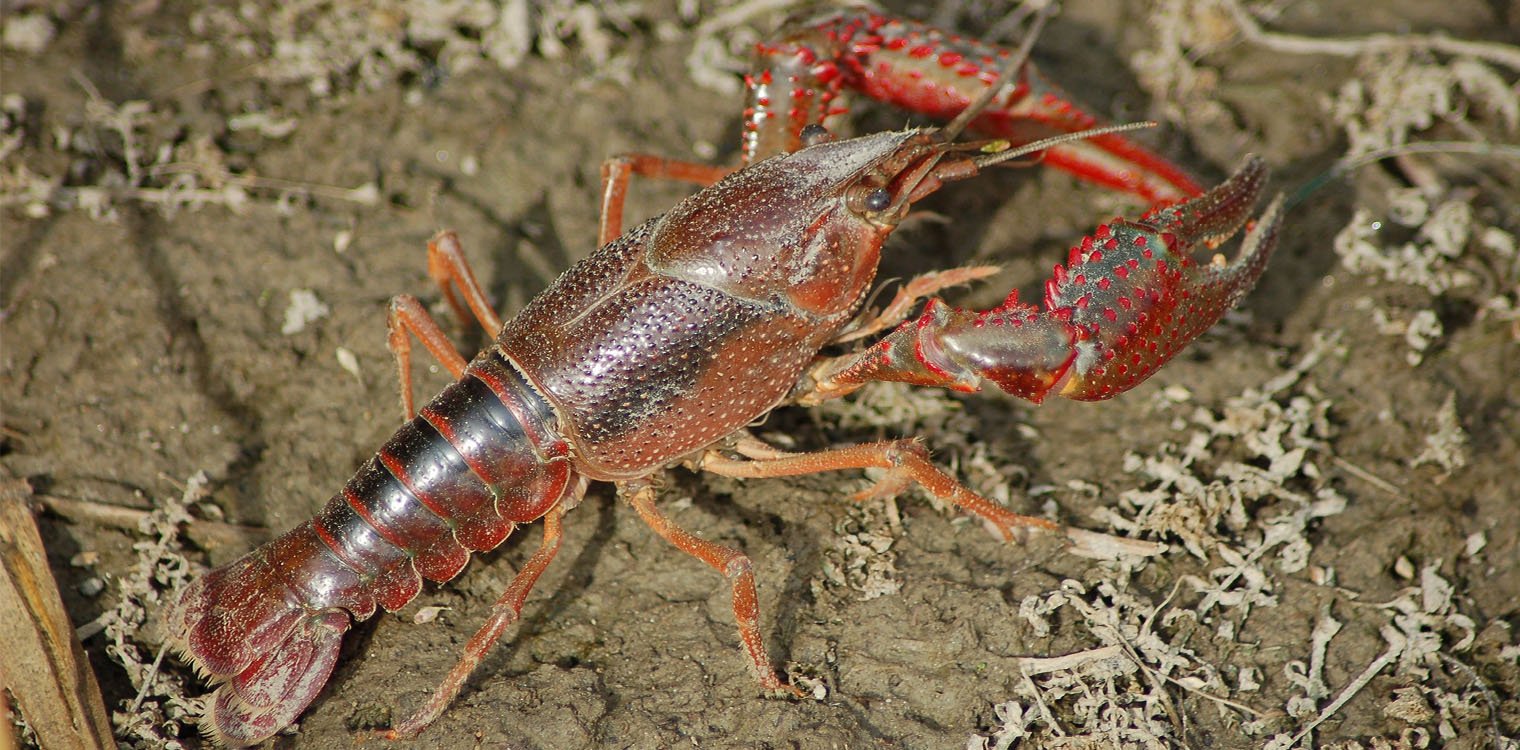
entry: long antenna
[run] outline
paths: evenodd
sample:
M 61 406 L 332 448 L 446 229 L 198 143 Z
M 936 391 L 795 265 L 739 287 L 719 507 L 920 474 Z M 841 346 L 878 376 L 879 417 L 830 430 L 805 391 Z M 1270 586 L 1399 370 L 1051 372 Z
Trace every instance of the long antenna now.
M 1156 127 L 1157 123 L 1153 121 L 1140 122 L 1112 125 L 1045 138 L 1013 148 L 1007 141 L 992 141 L 984 150 L 995 149 L 983 156 L 974 157 L 972 161 L 979 169 L 1003 163 L 1015 158 L 1063 144 L 1109 134 L 1126 132 Z

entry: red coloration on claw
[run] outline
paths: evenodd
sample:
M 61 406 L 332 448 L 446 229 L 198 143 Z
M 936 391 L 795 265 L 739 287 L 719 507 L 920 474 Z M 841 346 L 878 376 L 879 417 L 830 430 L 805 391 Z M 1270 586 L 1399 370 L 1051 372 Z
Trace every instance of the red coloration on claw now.
M 747 162 L 798 149 L 800 129 L 840 112 L 828 105 L 846 88 L 860 91 L 875 99 L 936 118 L 952 119 L 998 79 L 998 67 L 1009 52 L 920 24 L 886 18 L 862 9 L 851 9 L 795 22 L 779 42 L 760 45 L 756 51 L 765 70 L 823 92 L 819 97 L 778 96 L 764 79 L 748 87 L 752 112 L 745 118 L 744 153 Z M 1122 136 L 1110 134 L 1047 149 L 1044 161 L 1093 182 L 1138 195 L 1153 204 L 1175 202 L 1199 195 L 1203 191 L 1193 179 L 1175 165 Z M 1090 129 L 1099 123 L 1028 64 L 1013 78 L 1014 94 L 974 119 L 971 128 L 1018 145 L 1056 134 Z M 786 117 L 770 117 L 772 112 L 785 112 Z
M 1091 250 L 1070 265 L 1099 280 L 1096 285 L 1058 285 L 1047 298 L 1049 308 L 1074 307 L 1080 312 L 1072 317 L 1072 324 L 1085 331 L 1074 376 L 1061 394 L 1080 400 L 1096 400 L 1110 397 L 1138 384 L 1214 323 L 1254 284 L 1274 247 L 1278 213 L 1275 207 L 1248 233 L 1241 259 L 1227 267 L 1194 264 L 1188 255 L 1197 247 L 1214 247 L 1247 222 L 1265 179 L 1266 171 L 1260 160 L 1252 160 L 1228 181 L 1203 196 L 1180 205 L 1156 210 L 1138 222 L 1116 222 L 1098 234 L 1112 234 L 1104 244 L 1110 252 Z M 1173 267 L 1163 257 L 1150 266 L 1140 263 L 1156 244 L 1178 262 Z M 1104 364 L 1118 358 L 1125 362 L 1117 367 Z
M 479 551 L 495 547 L 519 524 L 546 518 L 543 544 L 498 601 L 488 622 L 425 708 L 387 736 L 412 736 L 439 715 L 507 625 L 557 548 L 560 518 L 593 480 L 616 482 L 653 530 L 729 577 L 741 639 L 764 690 L 786 690 L 763 648 L 751 564 L 740 552 L 696 538 L 659 516 L 650 477 L 678 462 L 724 463 L 718 448 L 782 402 L 839 396 L 867 380 L 893 380 L 973 392 L 985 381 L 1037 403 L 1053 392 L 1075 399 L 1104 399 L 1139 383 L 1212 324 L 1254 284 L 1275 244 L 1280 198 L 1251 229 L 1235 264 L 1198 266 L 1188 257 L 1197 247 L 1214 247 L 1241 228 L 1260 192 L 1266 169 L 1253 160 L 1222 186 L 1134 221 L 1116 220 L 1074 246 L 1046 283 L 1042 310 L 1010 293 L 1001 306 L 983 312 L 955 309 L 934 298 L 911 320 L 911 305 L 944 285 L 906 295 L 875 320 L 856 320 L 877 274 L 883 243 L 916 201 L 990 163 L 978 144 L 951 143 L 941 132 L 909 130 L 835 141 L 814 127 L 800 149 L 804 129 L 839 111 L 837 96 L 845 86 L 941 117 L 959 114 L 998 76 L 990 67 L 1007 52 L 856 9 L 812 21 L 783 42 L 758 48 L 765 69 L 747 78 L 746 167 L 735 172 L 637 155 L 604 166 L 603 243 L 505 324 L 495 315 L 448 233 L 429 246 L 429 268 L 462 318 L 461 296 L 484 325 L 498 332 L 493 344 L 467 364 L 415 297 L 393 299 L 390 342 L 403 374 L 414 334 L 457 379 L 418 413 L 405 387 L 406 422 L 310 521 L 188 586 L 169 618 L 174 644 L 217 683 L 207 731 L 224 744 L 256 744 L 289 724 L 320 694 L 350 623 L 401 607 L 418 595 L 423 580 L 448 581 Z M 1105 136 L 1051 148 L 1046 161 L 1156 201 L 1182 200 L 1200 191 L 1184 173 L 1124 138 Z M 932 468 L 917 449 L 880 444 L 836 451 L 828 462 L 762 453 L 751 465 L 786 463 L 807 471 L 876 467 L 909 476 L 931 493 L 992 521 L 1009 540 L 1020 525 L 1060 530 L 1054 523 L 1015 516 Z M 1012 97 L 972 120 L 982 130 L 1018 141 L 1090 127 L 1094 119 L 1071 104 L 1029 67 L 1015 73 Z M 620 207 L 631 172 L 675 177 L 707 185 L 663 215 L 622 233 Z M 897 327 L 862 354 L 818 364 L 823 347 Z M 962 268 L 963 281 L 986 273 Z
M 1115 220 L 1073 248 L 1067 266 L 1056 266 L 1045 287 L 1045 311 L 1019 303 L 1011 294 L 1003 306 L 985 313 L 951 309 L 933 299 L 919 319 L 901 326 L 884 340 L 888 350 L 834 374 L 832 383 L 892 380 L 975 391 L 984 378 L 1013 394 L 1039 402 L 1053 389 L 1070 399 L 1091 400 L 1107 399 L 1140 383 L 1223 315 L 1256 282 L 1274 246 L 1280 211 L 1279 199 L 1247 234 L 1240 258 L 1229 266 L 1197 265 L 1187 257 L 1195 248 L 1219 243 L 1246 223 L 1267 174 L 1260 160 L 1252 159 L 1228 181 L 1195 200 L 1151 212 L 1141 221 Z M 1009 314 L 1023 319 L 1015 336 L 999 328 Z M 1158 244 L 1175 265 L 1160 257 L 1153 265 L 1142 263 Z

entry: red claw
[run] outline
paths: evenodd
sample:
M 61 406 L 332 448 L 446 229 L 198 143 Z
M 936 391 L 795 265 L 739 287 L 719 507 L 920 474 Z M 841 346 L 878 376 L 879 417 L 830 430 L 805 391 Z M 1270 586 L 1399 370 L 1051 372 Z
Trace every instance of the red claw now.
M 794 22 L 777 42 L 759 45 L 758 56 L 764 74 L 749 76 L 743 152 L 747 163 L 798 149 L 800 129 L 842 112 L 837 104 L 844 89 L 858 91 L 874 99 L 936 118 L 950 119 L 961 113 L 995 82 L 1009 51 L 914 22 L 888 18 L 857 8 Z M 1108 134 L 1049 148 L 1043 161 L 1095 183 L 1136 195 L 1152 204 L 1171 203 L 1198 196 L 1204 190 L 1179 166 L 1120 135 Z M 1101 123 L 1030 65 L 1026 63 L 1015 76 L 1012 95 L 995 102 L 970 123 L 973 130 L 1020 145 L 1051 136 L 1090 129 Z
M 469 311 L 495 335 L 491 345 L 467 362 L 414 297 L 393 300 L 390 324 L 407 420 L 310 521 L 192 583 L 168 618 L 174 645 L 217 686 L 205 724 L 216 743 L 241 746 L 262 742 L 298 718 L 329 679 L 350 623 L 406 605 L 428 580 L 449 581 L 474 553 L 498 546 L 518 525 L 544 520 L 544 538 L 425 706 L 382 736 L 412 738 L 440 716 L 496 641 L 519 619 L 524 600 L 559 548 L 561 515 L 577 504 L 592 480 L 615 482 L 644 524 L 726 577 L 745 654 L 766 693 L 800 693 L 778 675 L 764 647 L 753 565 L 742 551 L 704 540 L 667 519 L 656 506 L 656 474 L 687 463 L 738 478 L 873 468 L 888 472 L 878 492 L 914 485 L 989 522 L 1010 542 L 1029 530 L 1061 533 L 1079 555 L 1157 554 L 1164 546 L 1125 543 L 1010 512 L 936 468 L 911 440 L 861 445 L 808 454 L 787 454 L 746 437 L 745 429 L 783 402 L 831 399 L 872 378 L 976 391 L 984 380 L 1037 403 L 1051 393 L 1087 400 L 1107 398 L 1138 384 L 1213 323 L 1255 283 L 1275 245 L 1281 198 L 1250 229 L 1235 263 L 1195 264 L 1193 251 L 1216 246 L 1245 225 L 1267 176 L 1259 159 L 1207 194 L 1172 164 L 1115 134 L 1043 144 L 1053 165 L 1166 205 L 1135 221 L 1117 220 L 1080 242 L 1046 284 L 1042 308 L 1010 296 L 992 311 L 960 311 L 932 298 L 917 318 L 906 317 L 915 304 L 947 286 L 986 276 L 986 267 L 931 274 L 912 282 L 873 320 L 858 317 L 875 281 L 884 243 L 917 200 L 1021 152 L 956 141 L 961 122 L 940 130 L 905 130 L 836 141 L 814 127 L 839 110 L 837 95 L 846 87 L 937 116 L 953 117 L 972 107 L 971 126 L 1021 144 L 1095 124 L 1027 65 L 1009 76 L 1014 93 L 987 106 L 1008 52 L 918 25 L 852 9 L 800 24 L 778 44 L 761 44 L 746 117 L 745 168 L 736 171 L 637 155 L 610 160 L 604 168 L 602 244 L 504 324 L 489 305 L 454 236 L 442 233 L 429 247 L 429 272 L 461 319 Z M 706 186 L 661 216 L 622 232 L 621 207 L 632 174 L 673 178 Z M 414 335 L 457 379 L 419 410 L 411 400 L 409 351 Z M 853 359 L 820 357 L 825 346 L 894 330 Z
M 870 380 L 889 380 L 975 391 L 985 379 L 1012 394 L 1040 403 L 1051 391 L 1076 400 L 1103 400 L 1138 385 L 1209 327 L 1254 286 L 1275 247 L 1282 200 L 1277 199 L 1248 230 L 1240 256 L 1234 263 L 1212 262 L 1201 266 L 1189 256 L 1199 248 L 1214 248 L 1244 226 L 1266 180 L 1266 167 L 1254 157 L 1225 183 L 1188 202 L 1154 210 L 1138 221 L 1116 220 L 1072 248 L 1067 266 L 1057 266 L 1046 286 L 1044 311 L 1010 297 L 1003 305 L 986 312 L 953 309 L 933 299 L 918 319 L 902 324 L 867 355 L 819 379 L 822 392 L 840 391 Z

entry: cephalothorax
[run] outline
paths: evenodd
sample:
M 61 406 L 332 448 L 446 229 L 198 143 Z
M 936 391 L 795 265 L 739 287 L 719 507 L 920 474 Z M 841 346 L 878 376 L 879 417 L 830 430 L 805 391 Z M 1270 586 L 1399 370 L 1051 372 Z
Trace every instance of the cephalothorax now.
M 447 581 L 478 551 L 494 548 L 519 524 L 544 520 L 545 540 L 506 591 L 461 661 L 424 709 L 388 735 L 413 736 L 442 712 L 486 650 L 517 617 L 523 600 L 560 545 L 561 520 L 593 480 L 612 481 L 653 530 L 729 578 L 744 649 L 767 691 L 793 691 L 774 671 L 760 637 L 754 580 L 746 556 L 677 528 L 656 509 L 652 476 L 677 462 L 730 476 L 757 477 L 870 467 L 889 470 L 874 495 L 914 484 L 985 519 L 1008 540 L 1024 528 L 1063 535 L 1080 554 L 1151 549 L 1010 512 L 960 485 L 910 440 L 852 446 L 805 454 L 783 453 L 744 435 L 743 427 L 783 403 L 817 403 L 880 379 L 974 391 L 984 381 L 1036 402 L 1052 392 L 1087 401 L 1107 398 L 1136 385 L 1214 322 L 1256 282 L 1274 245 L 1279 213 L 1276 203 L 1255 223 L 1236 262 L 1196 264 L 1190 254 L 1225 240 L 1247 222 L 1266 177 L 1262 163 L 1251 159 L 1229 180 L 1204 194 L 1181 170 L 1115 134 L 1051 148 L 1046 160 L 1159 204 L 1138 220 L 1115 220 L 1078 244 L 1048 282 L 1041 305 L 1026 304 L 1013 295 L 991 311 L 955 310 L 932 296 L 942 287 L 981 276 L 977 270 L 933 274 L 914 281 L 879 315 L 862 315 L 884 242 L 913 203 L 950 181 L 970 178 L 1017 142 L 1090 128 L 1094 120 L 1054 93 L 1028 65 L 1018 68 L 1010 96 L 972 108 L 973 126 L 1001 140 L 953 144 L 942 130 L 909 130 L 834 141 L 818 125 L 835 110 L 834 94 L 844 86 L 947 117 L 965 111 L 998 77 L 1007 52 L 860 10 L 797 22 L 780 42 L 761 45 L 745 122 L 745 167 L 732 171 L 645 157 L 616 158 L 607 164 L 601 248 L 576 265 L 504 325 L 487 304 L 452 233 L 441 234 L 429 247 L 429 268 L 462 318 L 467 307 L 497 337 L 466 364 L 414 297 L 397 297 L 391 308 L 391 344 L 402 369 L 407 422 L 311 521 L 192 584 L 171 617 L 177 647 L 199 668 L 221 682 L 205 720 L 212 737 L 234 746 L 258 742 L 291 723 L 322 690 L 351 621 L 401 607 L 418 595 L 423 579 Z M 621 232 L 621 201 L 631 173 L 671 176 L 709 185 L 663 215 Z M 418 411 L 409 396 L 409 335 L 417 335 L 459 380 Z M 822 358 L 825 345 L 894 330 L 854 353 Z

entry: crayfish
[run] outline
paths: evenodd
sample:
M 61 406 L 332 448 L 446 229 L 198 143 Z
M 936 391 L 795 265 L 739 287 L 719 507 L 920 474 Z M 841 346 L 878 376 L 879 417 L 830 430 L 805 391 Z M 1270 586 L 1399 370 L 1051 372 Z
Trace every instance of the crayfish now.
M 617 157 L 606 164 L 600 246 L 504 324 L 490 306 L 452 233 L 441 233 L 428 247 L 429 268 L 455 312 L 495 333 L 494 342 L 467 363 L 415 297 L 397 296 L 390 306 L 390 344 L 400 366 L 406 422 L 309 522 L 191 584 L 171 617 L 177 648 L 218 683 L 204 724 L 213 739 L 233 746 L 257 743 L 292 723 L 322 691 L 351 623 L 411 602 L 426 579 L 442 583 L 458 574 L 473 552 L 498 547 L 520 523 L 544 522 L 544 538 L 427 706 L 386 735 L 412 737 L 442 713 L 489 648 L 518 617 L 523 601 L 560 546 L 564 514 L 579 503 L 590 481 L 616 482 L 621 496 L 658 535 L 710 565 L 728 580 L 744 651 L 764 689 L 797 694 L 777 673 L 762 641 L 754 575 L 745 553 L 700 538 L 672 523 L 657 507 L 654 476 L 678 463 L 732 477 L 773 477 L 846 469 L 882 468 L 886 475 L 868 494 L 889 494 L 912 484 L 985 520 L 1008 541 L 1030 532 L 1058 535 L 1081 554 L 1149 553 L 1156 548 L 1013 513 L 967 488 L 932 463 L 919 443 L 903 440 L 789 454 L 747 435 L 745 427 L 778 406 L 836 399 L 873 380 L 974 391 L 986 383 L 1038 403 L 1052 393 L 1080 400 L 1107 399 L 1139 384 L 1214 323 L 1254 285 L 1275 245 L 1280 202 L 1249 223 L 1267 173 L 1258 159 L 1206 193 L 1182 170 L 1115 132 L 1046 142 L 1042 138 L 1091 130 L 1097 123 L 1011 52 L 865 11 L 851 10 L 794 21 L 777 41 L 760 44 L 744 113 L 743 166 L 732 170 L 644 156 Z M 934 295 L 976 274 L 939 273 L 912 282 L 880 313 L 865 313 L 884 243 L 916 203 L 949 182 L 971 178 L 1035 141 L 1046 163 L 1142 197 L 1157 207 L 1138 219 L 1111 221 L 1072 248 L 1036 305 L 1012 295 L 989 311 L 954 309 Z M 822 124 L 838 113 L 845 88 L 957 123 L 835 140 Z M 634 174 L 671 177 L 705 186 L 666 213 L 623 231 L 620 214 L 628 180 Z M 407 377 L 413 335 L 458 379 L 419 410 Z M 1251 222 L 1238 260 L 1197 263 L 1192 253 L 1219 244 Z M 875 343 L 826 357 L 825 348 L 885 331 Z M 987 134 L 989 141 L 957 141 L 962 126 Z

